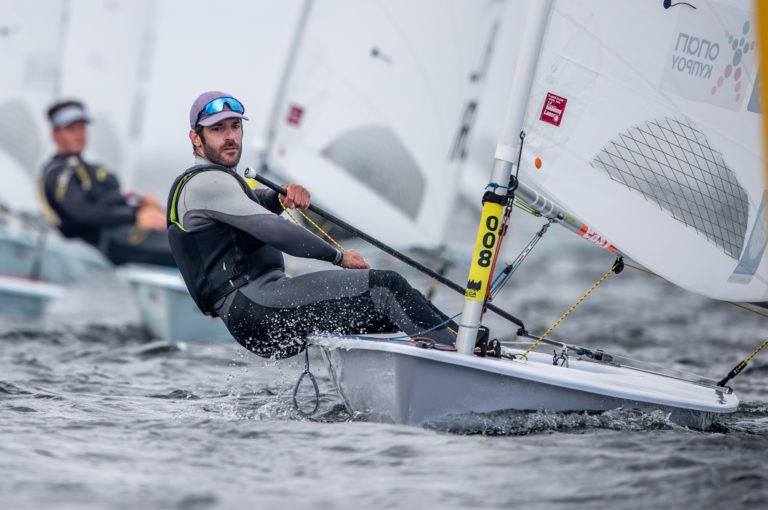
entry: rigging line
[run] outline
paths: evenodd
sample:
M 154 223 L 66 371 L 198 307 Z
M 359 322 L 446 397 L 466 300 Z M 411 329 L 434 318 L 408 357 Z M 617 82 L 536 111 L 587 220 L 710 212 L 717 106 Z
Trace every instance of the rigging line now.
M 514 178 L 514 182 L 510 178 L 510 187 L 513 192 L 517 188 L 517 184 L 519 181 L 519 173 L 521 164 L 521 160 L 524 142 L 526 135 L 525 131 L 522 129 L 519 135 L 520 143 L 517 162 L 515 175 Z
M 540 217 L 543 215 L 536 210 L 521 200 L 515 198 L 512 205 L 535 217 Z
M 561 315 L 559 319 L 542 334 L 520 357 L 522 359 L 527 359 L 527 355 L 531 353 L 565 318 L 569 315 L 599 286 L 606 281 L 609 276 L 613 273 L 618 274 L 623 270 L 624 264 L 622 257 L 618 257 L 614 262 L 610 269 L 603 274 L 603 276 L 588 289 L 582 295 L 568 310 Z
M 768 313 L 762 312 L 748 307 L 739 303 L 731 301 L 724 300 L 724 302 L 738 308 L 758 316 L 764 318 L 768 319 Z M 661 276 L 649 270 L 625 261 L 625 266 L 658 278 L 661 278 Z
M 533 250 L 537 244 L 548 230 L 550 226 L 555 220 L 549 218 L 547 222 L 542 226 L 540 230 L 536 232 L 532 238 L 512 263 L 507 265 L 503 271 L 495 278 L 491 284 L 491 289 L 489 301 L 493 300 L 510 279 L 512 275 L 519 267 Z
M 326 238 L 337 248 L 342 251 L 345 251 L 342 245 L 331 236 L 320 226 L 309 217 L 305 213 L 299 209 L 295 210 L 318 231 L 322 236 Z M 297 225 L 301 226 L 297 220 L 285 205 L 283 200 L 282 195 L 278 194 L 278 199 L 283 209 L 288 215 L 293 222 Z
M 721 387 L 725 387 L 728 382 L 742 372 L 747 366 L 768 344 L 768 338 L 763 343 L 754 350 L 748 357 L 743 360 L 732 369 L 722 380 L 717 383 L 717 386 Z
M 640 266 L 638 266 L 628 262 L 623 263 L 625 266 L 647 274 L 656 277 L 661 278 L 659 275 L 651 271 Z
M 735 302 L 728 301 L 724 301 L 727 303 L 736 307 L 764 318 L 768 318 L 768 314 L 757 310 L 752 309 L 748 307 Z

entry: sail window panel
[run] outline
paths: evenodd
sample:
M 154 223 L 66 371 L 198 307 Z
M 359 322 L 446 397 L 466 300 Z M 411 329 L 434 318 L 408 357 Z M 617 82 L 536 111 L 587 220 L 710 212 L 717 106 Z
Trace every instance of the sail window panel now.
M 23 100 L 13 99 L 0 103 L 0 149 L 2 149 L 32 175 L 36 172 L 38 159 L 43 150 L 43 142 L 39 136 L 34 113 Z
M 655 202 L 679 221 L 691 227 L 721 248 L 729 256 L 737 258 L 744 243 L 748 206 L 746 193 L 720 152 L 713 148 L 706 135 L 688 119 L 663 118 L 646 122 L 617 135 L 592 161 L 593 166 L 604 170 L 611 178 L 640 193 L 647 199 Z
M 643 142 L 635 140 L 637 149 L 642 156 L 644 160 L 644 164 L 648 164 L 649 160 L 650 162 L 657 160 L 654 154 L 653 149 Z
M 617 158 L 620 162 L 621 159 L 607 152 L 606 151 L 602 156 L 598 156 L 595 167 L 596 166 L 603 169 L 612 179 L 633 189 L 642 191 L 641 183 L 636 179 L 634 175 L 629 172 L 625 164 L 625 170 L 621 171 L 615 162 Z
M 369 125 L 346 131 L 333 140 L 322 152 L 323 155 L 397 208 L 410 218 L 416 219 L 423 200 L 426 187 L 426 180 L 417 162 L 397 135 L 389 127 L 378 125 Z
M 686 224 L 690 226 L 696 226 L 697 222 L 697 221 L 694 220 L 693 216 L 688 209 L 680 209 L 680 214 Z
M 654 122 L 646 124 L 646 129 L 650 134 L 652 138 L 650 138 L 660 145 L 666 140 L 660 125 Z M 668 144 L 665 143 L 664 146 L 666 147 Z

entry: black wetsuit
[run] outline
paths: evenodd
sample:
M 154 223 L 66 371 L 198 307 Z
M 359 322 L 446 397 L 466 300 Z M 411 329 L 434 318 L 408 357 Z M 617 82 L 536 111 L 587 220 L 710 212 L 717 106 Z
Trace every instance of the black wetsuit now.
M 275 192 L 265 189 L 247 190 L 240 176 L 231 171 L 202 171 L 188 179 L 178 193 L 176 212 L 178 219 L 178 236 L 226 225 L 238 232 L 245 232 L 259 242 L 253 250 L 265 250 L 262 260 L 250 264 L 259 266 L 247 283 L 218 298 L 209 313 L 220 316 L 238 342 L 261 357 L 285 358 L 304 350 L 307 336 L 316 333 L 365 334 L 402 331 L 410 335 L 444 324 L 426 335 L 443 344 L 453 344 L 455 338 L 449 329 L 458 327 L 433 306 L 398 273 L 384 270 L 327 270 L 291 277 L 285 276 L 282 252 L 299 257 L 312 258 L 338 264 L 342 256 L 338 250 L 305 229 L 279 216 L 282 211 Z M 179 254 L 172 238 L 175 255 L 186 258 L 188 267 L 200 267 L 203 263 L 203 250 L 197 255 L 190 253 Z M 196 285 L 185 275 L 188 287 Z M 183 275 L 185 264 L 179 261 Z M 197 163 L 206 163 L 199 157 Z
M 48 218 L 65 237 L 82 239 L 98 248 L 113 264 L 142 263 L 169 266 L 175 266 L 165 232 L 139 229 L 135 224 L 137 208 L 129 204 L 121 192 L 117 178 L 102 167 L 90 164 L 77 155 L 56 155 L 44 166 L 41 182 L 41 195 Z

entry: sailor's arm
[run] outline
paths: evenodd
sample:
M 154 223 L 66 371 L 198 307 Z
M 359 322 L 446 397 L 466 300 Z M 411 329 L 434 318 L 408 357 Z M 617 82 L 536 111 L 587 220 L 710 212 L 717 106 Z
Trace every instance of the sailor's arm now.
M 270 189 L 258 188 L 251 191 L 253 199 L 267 210 L 276 214 L 280 214 L 283 210 L 279 200 L 279 194 Z
M 343 253 L 326 242 L 300 226 L 265 210 L 246 216 L 230 215 L 216 211 L 209 212 L 211 218 L 230 225 L 243 231 L 283 252 L 296 257 L 309 258 L 330 262 L 339 265 L 343 259 Z
M 302 186 L 295 184 L 287 184 L 285 187 L 287 193 L 283 201 L 287 208 L 305 208 L 309 206 L 310 196 L 309 192 Z M 280 203 L 278 193 L 273 190 L 264 188 L 252 189 L 252 198 L 258 203 L 268 210 L 276 214 L 280 214 L 284 209 Z
M 271 212 L 244 192 L 236 177 L 222 172 L 204 172 L 194 176 L 183 189 L 180 201 L 185 209 L 183 223 L 190 228 L 195 228 L 197 221 L 213 220 L 230 225 L 290 255 L 305 258 L 312 258 L 338 264 L 343 260 L 343 253 L 305 229 Z M 292 202 L 297 201 L 301 206 L 309 201 L 308 195 L 304 198 L 298 196 L 292 197 Z
M 310 194 L 308 190 L 302 186 L 297 184 L 285 184 L 286 195 L 283 202 L 287 208 L 294 208 L 305 209 L 309 207 L 310 203 Z M 366 260 L 360 253 L 355 250 L 340 250 L 341 258 L 333 262 L 335 264 L 348 269 L 366 269 L 370 267 Z
M 53 186 L 52 195 L 56 204 L 69 218 L 85 226 L 102 227 L 116 226 L 135 223 L 136 217 L 136 208 L 126 205 L 109 205 L 91 201 L 81 182 L 72 174 L 72 170 L 67 167 L 51 173 L 46 180 L 46 187 Z

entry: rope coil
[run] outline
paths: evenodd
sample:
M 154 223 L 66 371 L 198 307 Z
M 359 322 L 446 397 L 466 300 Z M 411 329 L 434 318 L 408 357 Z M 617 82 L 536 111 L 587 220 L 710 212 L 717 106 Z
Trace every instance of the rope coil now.
M 292 398 L 295 410 L 303 417 L 309 417 L 315 414 L 319 408 L 320 400 L 320 394 L 318 385 L 316 379 L 309 369 L 309 354 L 308 347 L 304 349 L 305 359 L 304 369 L 297 381 L 293 389 Z M 315 397 L 314 405 L 311 411 L 307 412 L 303 411 L 300 406 L 298 400 L 298 392 L 302 382 L 307 375 L 312 384 L 314 391 L 314 399 Z

